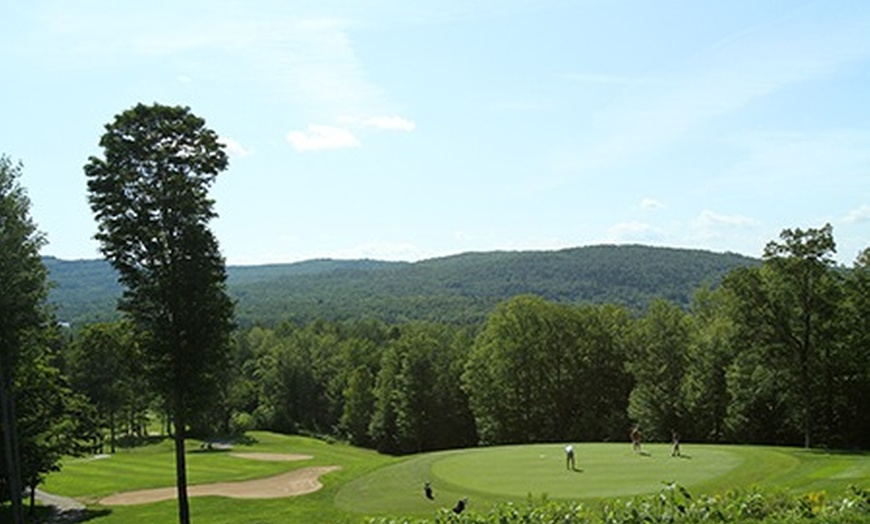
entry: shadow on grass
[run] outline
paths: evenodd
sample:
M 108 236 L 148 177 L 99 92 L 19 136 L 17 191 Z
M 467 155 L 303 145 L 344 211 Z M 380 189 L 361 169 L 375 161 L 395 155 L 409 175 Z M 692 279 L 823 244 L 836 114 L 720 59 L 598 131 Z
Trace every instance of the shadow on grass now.
M 38 524 L 72 524 L 86 522 L 111 515 L 111 509 L 105 509 L 96 510 L 92 509 L 76 509 L 61 511 L 56 511 L 53 507 L 47 506 L 36 506 L 31 510 L 28 506 L 24 510 L 27 522 Z M 6 505 L 0 505 L 0 524 L 13 523 L 10 506 Z
M 199 449 L 189 451 L 189 453 L 220 453 L 230 451 L 236 446 L 250 446 L 259 443 L 257 439 L 251 436 L 245 435 L 237 435 L 225 437 L 216 436 L 208 439 L 203 439 Z
M 802 450 L 808 453 L 813 454 L 822 454 L 856 456 L 866 456 L 870 455 L 870 451 L 864 450 L 856 450 L 836 449 L 814 448 L 807 449 L 803 448 Z
M 111 509 L 105 509 L 96 510 L 92 509 L 85 509 L 68 510 L 55 513 L 49 521 L 37 521 L 40 522 L 48 522 L 52 524 L 71 524 L 85 522 L 105 517 L 111 514 Z
M 169 437 L 165 435 L 131 436 L 120 436 L 116 441 L 116 445 L 121 448 L 134 448 L 146 445 L 158 444 L 169 438 Z

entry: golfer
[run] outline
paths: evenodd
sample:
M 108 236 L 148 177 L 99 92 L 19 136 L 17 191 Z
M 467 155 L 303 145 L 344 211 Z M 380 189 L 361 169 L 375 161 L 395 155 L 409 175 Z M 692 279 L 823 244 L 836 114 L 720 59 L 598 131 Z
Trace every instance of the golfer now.
M 566 457 L 566 468 L 570 470 L 575 470 L 575 454 L 573 446 L 569 444 L 565 449 Z
M 631 431 L 630 436 L 632 443 L 632 447 L 633 451 L 637 453 L 641 452 L 641 445 L 643 437 L 642 433 L 636 425 Z

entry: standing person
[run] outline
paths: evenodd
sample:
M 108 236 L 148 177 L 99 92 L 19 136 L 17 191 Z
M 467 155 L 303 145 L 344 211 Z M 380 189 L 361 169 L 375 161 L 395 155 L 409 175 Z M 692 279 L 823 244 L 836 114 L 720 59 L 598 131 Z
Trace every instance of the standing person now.
M 630 436 L 632 444 L 632 448 L 635 453 L 641 453 L 642 434 L 641 430 L 636 426 L 634 426 L 631 431 Z
M 566 468 L 570 470 L 576 469 L 575 462 L 575 454 L 573 446 L 569 444 L 565 449 L 566 455 Z
M 672 457 L 681 457 L 680 444 L 679 435 L 676 431 L 672 429 Z

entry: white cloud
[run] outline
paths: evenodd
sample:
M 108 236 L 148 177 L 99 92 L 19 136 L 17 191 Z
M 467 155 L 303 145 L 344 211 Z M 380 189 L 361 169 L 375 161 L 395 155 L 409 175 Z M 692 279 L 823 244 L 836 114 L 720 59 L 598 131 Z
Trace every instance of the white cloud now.
M 243 157 L 251 154 L 251 152 L 237 141 L 231 138 L 227 137 L 219 137 L 218 142 L 224 146 L 227 153 L 233 156 Z
M 870 221 L 870 205 L 865 204 L 857 208 L 849 211 L 844 219 L 844 223 L 851 224 L 860 223 Z
M 354 148 L 359 147 L 360 143 L 356 136 L 347 129 L 339 127 L 312 124 L 308 126 L 307 131 L 293 131 L 288 133 L 286 137 L 287 141 L 298 151 L 311 151 L 329 149 Z
M 652 210 L 664 208 L 665 206 L 663 203 L 653 198 L 646 197 L 641 200 L 639 205 L 641 209 L 648 210 Z

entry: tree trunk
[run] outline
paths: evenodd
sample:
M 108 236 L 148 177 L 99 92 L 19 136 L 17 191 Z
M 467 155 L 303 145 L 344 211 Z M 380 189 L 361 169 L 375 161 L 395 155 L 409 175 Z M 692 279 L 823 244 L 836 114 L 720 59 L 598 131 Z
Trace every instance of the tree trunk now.
M 11 387 L 7 388 L 7 383 L 4 375 L 2 363 L 0 363 L 0 412 L 3 428 L 5 455 L 12 513 L 12 523 L 17 524 L 24 524 L 22 501 L 22 487 L 18 447 L 16 435 L 17 431 Z
M 29 503 L 28 514 L 30 518 L 34 517 L 35 511 L 35 501 L 36 485 L 30 486 L 29 491 Z
M 115 410 L 112 408 L 110 408 L 110 450 L 111 454 L 115 454 L 116 450 L 116 431 L 115 424 L 116 424 L 115 417 Z
M 190 516 L 187 489 L 185 445 L 185 435 L 186 431 L 184 418 L 182 414 L 183 409 L 175 409 L 174 426 L 175 424 L 174 433 L 176 468 L 176 480 L 179 524 L 190 524 Z

